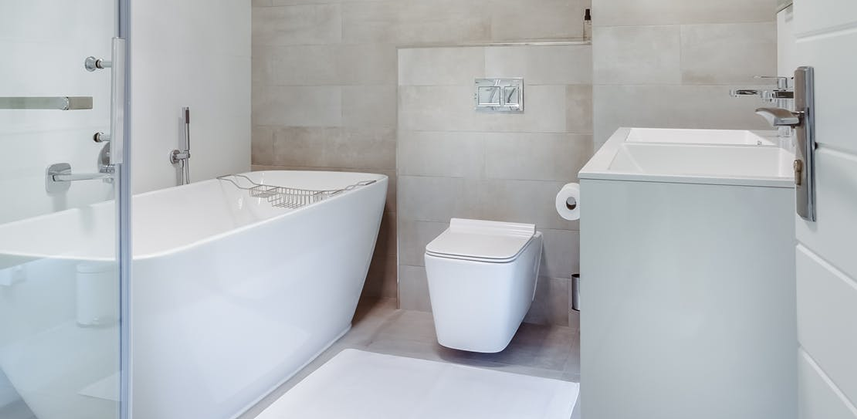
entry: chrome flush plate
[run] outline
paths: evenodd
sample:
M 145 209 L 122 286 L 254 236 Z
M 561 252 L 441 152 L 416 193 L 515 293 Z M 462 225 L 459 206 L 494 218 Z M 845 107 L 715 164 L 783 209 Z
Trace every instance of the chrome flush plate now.
M 495 78 L 493 79 L 476 79 L 474 97 L 476 110 L 481 112 L 498 113 L 524 113 L 524 80 L 521 78 Z

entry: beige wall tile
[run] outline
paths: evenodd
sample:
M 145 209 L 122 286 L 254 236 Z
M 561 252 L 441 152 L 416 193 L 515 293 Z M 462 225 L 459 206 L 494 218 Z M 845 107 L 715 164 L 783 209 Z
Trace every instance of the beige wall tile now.
M 485 75 L 489 77 L 524 77 L 526 85 L 539 85 L 592 84 L 592 49 L 590 45 L 561 45 L 559 46 L 513 46 L 485 47 Z
M 475 78 L 484 77 L 486 73 L 485 66 L 485 48 L 479 47 L 471 47 L 469 48 L 408 48 L 399 50 L 398 65 L 398 83 L 405 86 L 414 85 L 452 85 L 473 86 Z
M 270 84 L 283 85 L 338 85 L 340 78 L 336 66 L 329 64 L 337 60 L 338 48 L 334 45 L 313 45 L 309 46 L 269 47 L 273 82 Z
M 330 144 L 341 142 L 342 132 L 341 128 L 307 127 L 283 127 L 276 129 L 274 135 L 274 160 L 272 164 L 294 168 L 303 167 L 311 167 L 320 168 L 329 167 L 326 150 L 330 149 Z
M 275 84 L 273 64 L 274 58 L 272 47 L 257 45 L 253 45 L 251 55 L 251 78 L 252 82 L 258 85 L 268 85 Z
M 251 152 L 251 159 L 254 164 L 263 165 L 270 165 L 274 163 L 274 134 L 275 128 L 266 126 L 254 126 L 252 129 Z
M 527 181 L 517 180 L 485 180 L 479 184 L 478 218 L 489 220 L 525 223 L 533 223 L 540 229 L 578 229 L 579 223 L 564 220 L 557 214 L 554 204 L 556 195 L 566 182 Z M 402 199 L 401 204 L 406 203 Z
M 397 73 L 397 49 L 395 45 L 389 44 L 352 44 L 348 45 L 339 45 L 336 60 L 328 64 L 338 66 L 339 83 L 347 85 L 396 85 Z
M 541 262 L 540 275 L 545 276 L 559 278 L 571 278 L 571 274 L 576 274 L 580 272 L 580 260 L 579 253 L 580 247 L 579 240 L 580 236 L 579 231 L 547 229 L 542 229 L 544 240 L 544 249 Z
M 400 307 L 405 310 L 411 310 L 431 312 L 431 305 L 425 268 L 420 266 L 416 266 L 400 265 L 399 270 Z
M 346 86 L 342 88 L 342 121 L 344 127 L 366 127 L 395 128 L 397 124 L 397 87 L 393 85 L 376 85 L 374 86 Z
M 566 86 L 566 128 L 568 132 L 582 134 L 592 134 L 593 130 L 593 92 L 591 83 L 584 85 L 570 85 Z
M 742 23 L 744 24 L 686 25 L 681 27 L 681 59 L 682 80 L 684 84 L 738 84 L 761 83 L 752 78 L 756 75 L 777 75 L 777 44 L 775 23 Z
M 308 167 L 335 169 L 362 170 L 395 169 L 396 139 L 395 129 L 389 128 L 340 128 L 318 127 L 280 127 L 275 130 L 274 139 L 274 164 L 295 168 Z
M 425 261 L 424 257 L 427 245 L 445 231 L 449 226 L 449 221 L 443 222 L 433 222 L 406 220 L 399 220 L 399 263 L 403 265 L 420 266 L 424 266 Z
M 636 26 L 632 27 L 599 27 L 594 29 L 593 42 L 594 84 L 679 84 L 681 80 L 681 30 L 679 26 Z
M 583 9 L 581 1 L 571 0 L 491 0 L 488 6 L 491 13 L 491 40 L 496 41 L 513 41 L 543 39 L 583 39 Z
M 529 311 L 524 320 L 525 323 L 540 324 L 549 324 L 563 326 L 567 326 L 569 318 L 568 307 L 569 307 L 568 290 L 570 280 L 563 278 L 550 278 L 542 276 L 538 281 L 535 298 Z
M 342 88 L 334 86 L 272 86 L 254 85 L 252 100 L 252 119 L 254 125 L 287 126 L 320 127 L 332 127 L 341 126 L 342 118 Z
M 770 126 L 761 118 L 755 114 L 755 109 L 766 104 L 757 98 L 733 98 L 728 95 L 731 86 L 713 85 L 660 86 L 648 85 L 595 85 L 594 90 L 595 99 L 594 108 L 596 117 L 595 134 L 596 148 L 603 144 L 619 127 L 695 128 L 706 129 L 744 129 L 769 130 Z M 742 88 L 764 88 L 764 86 L 734 86 Z
M 766 22 L 773 21 L 776 4 L 776 0 L 719 0 L 715 1 L 699 0 L 593 0 L 593 25 L 598 26 L 656 25 L 673 24 L 724 23 L 757 22 Z
M 485 135 L 484 145 L 485 151 L 485 177 L 489 179 L 540 180 L 570 182 L 576 180 L 579 171 L 592 155 L 592 135 L 554 134 L 505 134 L 493 133 Z
M 332 148 L 326 150 L 328 157 L 328 162 L 331 167 L 341 167 L 379 172 L 387 175 L 395 180 L 396 154 L 396 132 L 395 128 L 380 127 L 376 128 L 357 128 L 345 127 L 340 142 L 334 144 Z M 395 191 L 396 184 L 392 182 L 389 187 L 391 191 Z
M 342 18 L 340 4 L 318 4 L 316 5 L 301 5 L 277 7 L 257 7 L 252 10 L 252 45 L 303 45 L 326 44 L 340 42 L 342 38 Z
M 403 175 L 457 177 L 465 177 L 476 178 L 483 174 L 484 160 L 483 140 L 485 136 L 490 134 L 478 133 L 418 131 L 399 131 L 398 136 L 398 174 Z
M 404 220 L 447 222 L 452 218 L 478 218 L 477 193 L 477 187 L 476 182 L 460 178 L 432 177 L 398 176 L 398 215 Z
M 484 0 L 478 0 L 463 2 L 459 0 L 437 0 L 429 2 L 418 0 L 397 0 L 389 1 L 343 3 L 343 40 L 347 43 L 387 43 L 394 39 L 398 45 L 409 45 L 431 43 L 441 43 L 484 42 L 490 38 L 490 20 L 483 11 Z

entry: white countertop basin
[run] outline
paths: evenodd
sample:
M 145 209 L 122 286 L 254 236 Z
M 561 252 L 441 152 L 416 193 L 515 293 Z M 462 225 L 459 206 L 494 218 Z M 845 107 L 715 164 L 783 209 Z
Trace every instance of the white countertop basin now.
M 742 138 L 752 140 L 754 134 L 748 131 L 730 131 L 712 130 L 711 135 L 706 135 L 706 130 L 676 130 L 621 128 L 612 136 L 581 171 L 578 177 L 585 179 L 707 184 L 719 184 L 793 188 L 793 168 L 794 154 L 769 142 L 761 145 L 752 141 L 748 144 L 734 144 Z M 719 139 L 721 143 L 703 142 L 707 139 Z M 667 139 L 673 141 L 644 141 L 655 138 Z M 679 143 L 681 138 L 687 138 L 688 143 Z

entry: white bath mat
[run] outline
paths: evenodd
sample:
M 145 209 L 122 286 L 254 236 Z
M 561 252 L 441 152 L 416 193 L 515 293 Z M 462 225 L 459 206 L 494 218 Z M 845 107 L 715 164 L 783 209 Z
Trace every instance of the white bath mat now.
M 441 419 L 570 419 L 579 392 L 579 384 L 450 364 L 366 352 L 349 349 L 343 351 L 294 387 L 257 417 L 257 419 Z

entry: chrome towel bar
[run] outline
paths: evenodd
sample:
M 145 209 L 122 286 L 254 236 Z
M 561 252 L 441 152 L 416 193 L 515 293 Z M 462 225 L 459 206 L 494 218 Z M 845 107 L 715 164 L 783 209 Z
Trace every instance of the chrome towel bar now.
M 71 110 L 89 110 L 93 108 L 93 98 L 81 96 L 70 96 L 66 97 L 0 97 L 0 110 L 60 110 L 64 111 Z

